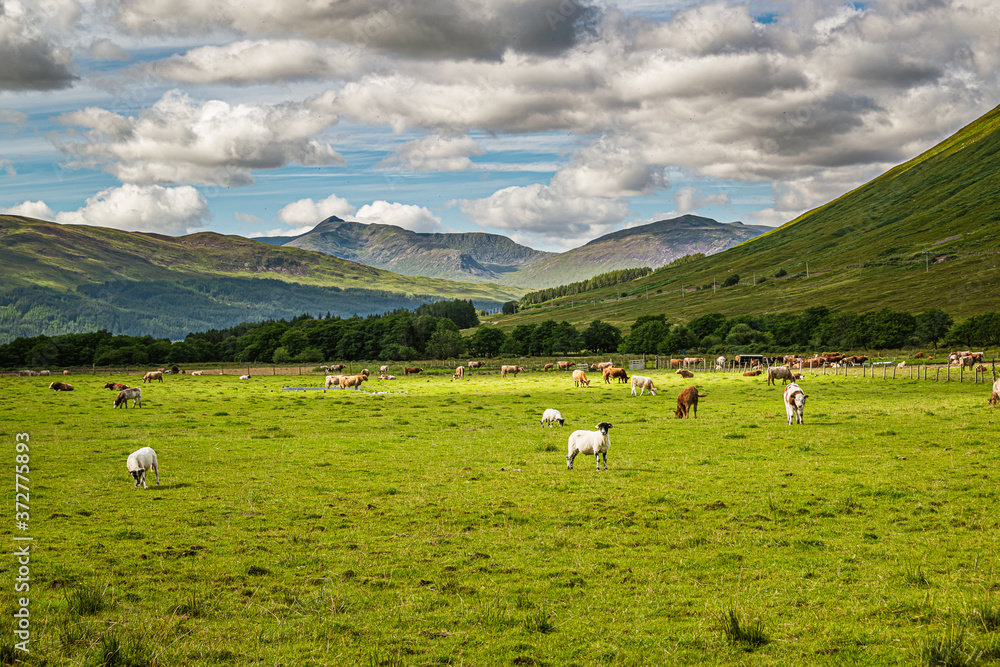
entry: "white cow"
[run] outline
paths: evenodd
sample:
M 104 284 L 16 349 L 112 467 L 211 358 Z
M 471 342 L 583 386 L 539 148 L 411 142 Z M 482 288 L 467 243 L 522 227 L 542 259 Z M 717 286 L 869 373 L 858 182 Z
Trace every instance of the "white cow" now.
M 647 389 L 650 391 L 651 395 L 655 396 L 657 391 L 653 383 L 652 378 L 645 376 L 633 375 L 631 379 L 631 395 L 636 395 L 636 387 L 640 388 L 639 396 L 642 396 Z
M 793 382 L 785 387 L 783 396 L 787 415 L 788 425 L 799 424 L 804 424 L 803 416 L 805 401 L 808 397 L 799 386 L 797 383 Z

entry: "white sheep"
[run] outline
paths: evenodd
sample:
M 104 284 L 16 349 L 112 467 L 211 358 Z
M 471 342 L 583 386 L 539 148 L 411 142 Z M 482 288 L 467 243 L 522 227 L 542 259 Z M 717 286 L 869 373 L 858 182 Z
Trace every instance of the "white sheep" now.
M 568 440 L 567 469 L 573 469 L 573 462 L 577 454 L 595 455 L 598 472 L 601 468 L 601 459 L 603 455 L 604 469 L 607 470 L 607 453 L 610 446 L 610 440 L 608 432 L 614 425 L 606 422 L 601 422 L 596 427 L 597 431 L 576 430 L 570 435 Z
M 565 419 L 561 417 L 561 413 L 557 410 L 549 408 L 544 411 L 541 419 L 541 423 L 544 427 L 547 423 L 550 428 L 557 421 L 563 427 Z
M 657 392 L 656 388 L 651 377 L 635 375 L 633 375 L 631 379 L 631 395 L 636 395 L 636 387 L 640 388 L 639 396 L 642 396 L 646 390 L 650 391 L 651 395 L 655 396 Z
M 151 469 L 156 475 L 156 484 L 159 485 L 159 480 L 157 462 L 157 457 L 155 451 L 149 447 L 144 447 L 128 455 L 127 463 L 127 469 L 135 481 L 135 486 L 142 485 L 144 489 L 148 489 L 145 479 L 146 472 Z

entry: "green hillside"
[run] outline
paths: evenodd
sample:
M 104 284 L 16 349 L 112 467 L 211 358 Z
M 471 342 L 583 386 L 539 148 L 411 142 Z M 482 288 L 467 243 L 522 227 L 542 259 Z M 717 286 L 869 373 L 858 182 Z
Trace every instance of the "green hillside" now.
M 4 248 L 0 277 L 0 342 L 21 336 L 48 335 L 105 328 L 117 333 L 180 337 L 189 332 L 231 326 L 242 321 L 295 316 L 304 312 L 343 315 L 380 313 L 398 308 L 412 308 L 430 301 L 459 298 L 474 301 L 479 307 L 494 307 L 523 293 L 517 288 L 403 276 L 320 253 L 212 233 L 173 237 L 78 225 L 62 225 L 16 216 L 0 216 L 0 247 Z
M 931 149 L 854 190 L 774 230 L 718 254 L 657 271 L 618 290 L 611 288 L 551 301 L 508 318 L 496 318 L 504 327 L 550 319 L 565 320 L 578 325 L 598 319 L 625 326 L 644 313 L 667 313 L 669 321 L 680 322 L 712 311 L 732 315 L 804 310 L 814 304 L 862 312 L 888 307 L 915 313 L 937 307 L 960 319 L 998 306 L 1000 296 L 1000 106 Z M 739 285 L 714 289 L 732 275 L 739 275 Z

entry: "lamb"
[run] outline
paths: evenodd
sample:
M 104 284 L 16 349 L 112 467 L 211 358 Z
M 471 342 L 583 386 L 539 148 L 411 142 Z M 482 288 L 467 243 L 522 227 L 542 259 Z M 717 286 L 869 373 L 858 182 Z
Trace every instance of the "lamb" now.
M 453 376 L 452 381 L 456 380 L 460 380 L 464 379 L 465 367 L 461 366 L 457 366 L 454 372 Z
M 598 472 L 601 468 L 601 460 L 603 456 L 604 467 L 607 471 L 607 453 L 610 446 L 610 439 L 607 431 L 613 427 L 612 423 L 602 422 L 596 425 L 597 431 L 576 430 L 568 437 L 568 448 L 567 461 L 568 469 L 572 469 L 574 460 L 577 454 L 595 455 Z
M 72 385 L 67 383 L 61 382 L 53 382 L 48 386 L 55 391 L 73 391 L 74 389 Z
M 127 459 L 127 470 L 132 476 L 135 482 L 135 486 L 142 485 L 144 489 L 148 489 L 145 479 L 147 471 L 152 470 L 156 475 L 156 485 L 159 485 L 159 481 L 157 459 L 155 451 L 149 447 L 143 447 L 129 455 Z
M 150 371 L 145 374 L 142 380 L 143 383 L 150 382 L 150 383 L 154 380 L 159 380 L 162 384 L 163 380 L 163 371 Z
M 805 400 L 807 397 L 797 383 L 793 383 L 785 387 L 784 394 L 784 400 L 788 422 L 788 426 L 794 423 L 803 424 L 803 415 Z
M 697 410 L 698 398 L 707 397 L 707 395 L 699 394 L 696 386 L 689 386 L 682 391 L 678 396 L 677 401 L 677 407 L 674 414 L 678 418 L 688 418 L 689 413 L 693 413 L 694 418 L 697 418 Z
M 642 396 L 646 390 L 650 391 L 651 395 L 655 396 L 657 391 L 654 385 L 652 378 L 645 376 L 633 375 L 631 379 L 631 395 L 636 395 L 636 387 L 640 388 L 639 396 Z
M 782 379 L 783 385 L 788 383 L 790 381 L 794 381 L 793 375 L 791 369 L 787 366 L 772 366 L 767 369 L 767 385 L 776 385 L 775 379 Z
M 572 376 L 575 387 L 583 386 L 589 388 L 589 380 L 586 376 L 585 371 L 581 370 L 574 370 Z
M 1000 404 L 1000 378 L 993 383 L 992 389 L 992 393 L 990 398 L 988 402 L 989 405 L 994 406 Z
M 128 406 L 128 400 L 133 400 L 133 408 L 141 408 L 141 388 L 137 387 L 122 389 L 118 394 L 112 407 L 117 408 L 123 405 L 127 410 Z
M 680 369 L 675 373 L 684 378 L 689 379 L 694 377 L 694 375 L 691 371 L 684 369 Z
M 563 427 L 565 419 L 561 417 L 561 413 L 557 410 L 549 408 L 544 411 L 541 420 L 541 425 L 547 425 L 550 427 L 557 421 Z

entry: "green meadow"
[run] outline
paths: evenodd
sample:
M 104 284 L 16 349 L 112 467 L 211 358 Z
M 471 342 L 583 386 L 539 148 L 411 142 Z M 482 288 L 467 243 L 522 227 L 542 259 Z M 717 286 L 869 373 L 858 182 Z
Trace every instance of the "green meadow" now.
M 989 384 L 949 382 L 808 374 L 800 383 L 808 395 L 803 426 L 787 426 L 781 392 L 758 377 L 700 372 L 692 381 L 651 369 L 659 395 L 632 397 L 626 384 L 574 389 L 569 374 L 532 372 L 502 380 L 494 369 L 451 383 L 450 373 L 406 377 L 367 382 L 363 391 L 281 391 L 282 386 L 321 386 L 322 376 L 264 376 L 241 382 L 233 376 L 167 376 L 162 384 L 143 385 L 142 409 L 114 409 L 105 382 L 138 378 L 82 375 L 0 379 L 7 519 L 1 522 L 10 553 L 31 536 L 30 592 L 14 593 L 18 564 L 11 554 L 0 561 L 4 616 L 0 663 L 39 665 L 849 665 L 974 665 L 1000 662 L 1000 544 L 996 431 L 1000 408 L 988 408 Z M 573 471 L 566 468 L 567 436 L 604 420 L 613 423 L 607 471 L 596 472 L 593 457 L 578 456 Z M 15 527 L 14 452 L 18 433 L 30 434 L 30 519 L 27 531 Z M 124 465 L 128 453 L 148 445 L 158 453 L 161 485 L 135 489 Z M 14 650 L 13 617 L 19 596 L 30 598 L 30 654 Z M 697 419 L 674 419 L 677 392 L 693 383 L 703 392 Z M 543 429 L 538 420 L 548 406 L 561 410 L 567 426 Z M 51 379 L 70 381 L 77 390 L 63 394 L 46 389 Z

